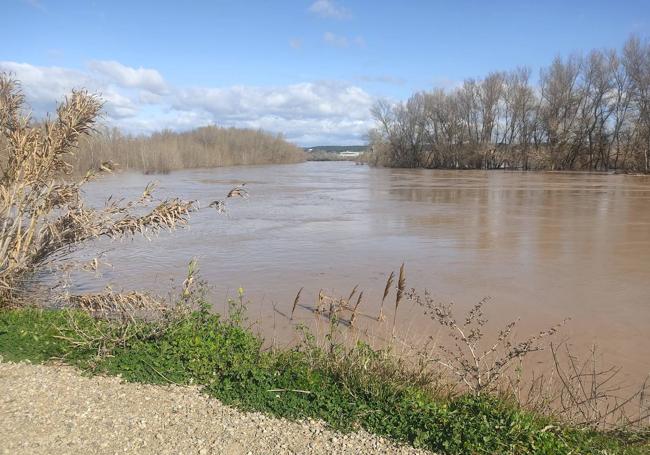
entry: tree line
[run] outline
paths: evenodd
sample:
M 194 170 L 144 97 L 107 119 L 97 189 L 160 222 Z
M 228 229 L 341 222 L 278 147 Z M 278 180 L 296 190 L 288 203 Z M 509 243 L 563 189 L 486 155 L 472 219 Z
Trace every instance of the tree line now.
M 148 173 L 166 173 L 177 169 L 200 168 L 254 164 L 291 163 L 305 161 L 306 156 L 303 150 L 285 140 L 282 136 L 258 130 L 207 126 L 184 132 L 162 131 L 146 136 L 142 135 L 134 136 L 125 134 L 116 129 L 106 129 L 90 136 L 82 138 L 76 158 L 72 164 L 77 172 L 82 173 L 90 169 L 97 169 L 106 161 L 114 162 L 121 169 L 136 170 Z
M 461 169 L 584 170 L 622 170 L 648 173 L 650 169 L 650 43 L 632 35 L 620 50 L 593 50 L 587 54 L 573 54 L 567 57 L 556 57 L 548 67 L 542 68 L 536 83 L 531 82 L 531 69 L 523 67 L 510 71 L 495 71 L 480 79 L 466 79 L 459 88 L 448 90 L 438 88 L 413 94 L 407 101 L 394 104 L 379 100 L 371 110 L 377 125 L 369 134 L 371 164 L 395 167 L 415 167 Z

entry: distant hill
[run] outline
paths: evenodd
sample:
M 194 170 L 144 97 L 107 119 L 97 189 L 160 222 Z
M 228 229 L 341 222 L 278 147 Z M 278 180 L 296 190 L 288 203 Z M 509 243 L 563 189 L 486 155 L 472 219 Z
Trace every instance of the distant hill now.
M 349 145 L 323 145 L 321 146 L 307 147 L 303 147 L 304 150 L 308 152 L 323 152 L 338 153 L 346 151 L 361 152 L 367 151 L 368 145 L 357 145 L 353 146 Z

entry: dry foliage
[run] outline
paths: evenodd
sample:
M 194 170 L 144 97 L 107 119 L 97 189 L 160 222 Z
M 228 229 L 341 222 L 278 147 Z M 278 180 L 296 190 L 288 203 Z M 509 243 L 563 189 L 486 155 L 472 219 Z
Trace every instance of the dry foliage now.
M 56 116 L 35 126 L 25 111 L 24 96 L 18 83 L 6 74 L 0 74 L 0 131 L 3 159 L 0 163 L 0 305 L 16 304 L 21 291 L 25 290 L 31 276 L 49 266 L 55 265 L 71 251 L 88 241 L 104 237 L 114 239 L 137 234 L 154 234 L 163 229 L 173 229 L 187 222 L 189 213 L 195 208 L 194 203 L 174 199 L 161 202 L 151 210 L 146 210 L 146 205 L 150 202 L 152 187 L 148 186 L 139 200 L 129 202 L 109 200 L 103 209 L 92 208 L 85 205 L 80 193 L 80 188 L 99 173 L 112 171 L 115 167 L 111 162 L 101 162 L 98 171 L 89 171 L 82 178 L 70 179 L 71 162 L 81 138 L 91 133 L 103 105 L 98 98 L 84 91 L 74 91 L 58 106 Z

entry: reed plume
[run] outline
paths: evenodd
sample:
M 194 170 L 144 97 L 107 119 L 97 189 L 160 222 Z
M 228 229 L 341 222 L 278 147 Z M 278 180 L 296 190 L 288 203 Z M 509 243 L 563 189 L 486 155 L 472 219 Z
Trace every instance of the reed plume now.
M 293 320 L 295 310 L 298 303 L 300 299 L 301 294 L 304 288 L 302 287 L 301 287 L 296 296 L 294 300 L 291 313 L 290 320 Z
M 392 270 L 391 273 L 388 278 L 386 284 L 383 295 L 381 303 L 380 310 L 377 320 L 381 322 L 385 318 L 383 313 L 384 303 L 387 297 L 390 292 L 390 289 L 394 279 L 394 273 Z
M 398 313 L 398 309 L 403 297 L 406 284 L 405 266 L 403 262 L 400 268 L 398 282 L 394 313 L 392 333 L 394 334 L 395 330 L 397 314 Z

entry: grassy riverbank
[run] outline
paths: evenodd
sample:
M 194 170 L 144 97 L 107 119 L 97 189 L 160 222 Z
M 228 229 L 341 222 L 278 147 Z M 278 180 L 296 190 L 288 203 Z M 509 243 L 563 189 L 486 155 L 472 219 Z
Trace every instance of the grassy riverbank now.
M 650 445 L 639 436 L 602 433 L 569 427 L 521 409 L 507 399 L 492 396 L 448 395 L 427 385 L 427 379 L 409 374 L 388 353 L 375 351 L 362 344 L 348 350 L 341 344 L 326 351 L 318 347 L 306 336 L 306 342 L 298 348 L 281 350 L 264 350 L 262 341 L 244 326 L 245 317 L 241 311 L 234 312 L 228 320 L 204 310 L 195 311 L 160 322 L 142 322 L 127 325 L 95 320 L 83 312 L 56 310 L 20 309 L 0 311 L 0 354 L 5 360 L 43 362 L 53 359 L 61 359 L 91 373 L 118 375 L 129 381 L 162 384 L 199 384 L 207 394 L 244 410 L 256 410 L 290 419 L 311 417 L 321 419 L 337 429 L 350 430 L 361 427 L 371 432 L 442 453 L 455 454 L 476 453 L 603 454 L 616 453 L 635 454 L 648 453 Z

